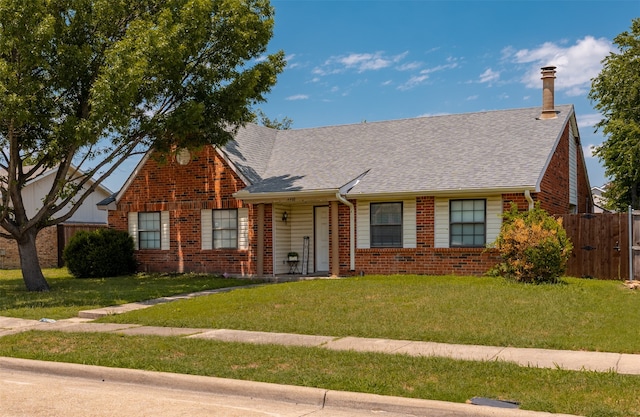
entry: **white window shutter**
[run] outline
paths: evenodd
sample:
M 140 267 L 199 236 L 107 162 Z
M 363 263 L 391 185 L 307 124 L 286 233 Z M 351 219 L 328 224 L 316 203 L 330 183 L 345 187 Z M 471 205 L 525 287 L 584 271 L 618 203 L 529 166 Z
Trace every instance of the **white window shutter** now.
M 138 212 L 128 212 L 128 231 L 133 240 L 134 244 L 134 249 L 137 250 L 139 249 L 138 238 Z
M 402 248 L 416 248 L 418 239 L 417 235 L 418 233 L 416 223 L 416 199 L 411 200 L 404 200 L 402 203 Z
M 213 248 L 212 239 L 213 230 L 212 215 L 212 209 L 201 209 L 201 240 L 202 250 L 210 250 Z
M 357 229 L 357 249 L 366 249 L 370 248 L 370 202 L 357 201 L 357 217 L 356 221 L 357 225 L 356 231 Z
M 249 221 L 248 208 L 238 208 L 238 249 L 243 250 L 247 250 L 249 246 Z
M 161 211 L 161 250 L 169 250 L 170 246 L 170 222 L 169 224 L 170 218 L 168 211 Z

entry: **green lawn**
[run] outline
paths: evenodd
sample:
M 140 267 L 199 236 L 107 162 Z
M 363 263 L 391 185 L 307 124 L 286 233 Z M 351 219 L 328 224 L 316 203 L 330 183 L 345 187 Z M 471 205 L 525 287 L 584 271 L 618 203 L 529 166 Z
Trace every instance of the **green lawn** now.
M 170 337 L 136 336 L 124 336 L 115 334 L 42 332 L 34 331 L 0 338 L 0 355 L 26 358 L 211 376 L 388 395 L 458 402 L 464 402 L 476 396 L 520 402 L 522 409 L 582 415 L 590 417 L 640 417 L 640 398 L 637 394 L 640 377 L 611 373 L 582 372 L 522 367 L 506 362 L 478 362 L 374 353 L 340 352 L 325 349 L 221 342 Z
M 162 305 L 117 316 L 106 317 L 103 321 L 177 327 L 222 328 L 339 336 L 353 336 L 488 345 L 640 353 L 637 313 L 640 309 L 640 292 L 627 289 L 621 282 L 574 279 L 566 279 L 564 284 L 548 285 L 525 285 L 488 277 L 367 276 L 347 279 L 307 281 L 236 290 L 232 292 Z
M 121 315 L 107 317 L 101 320 L 165 326 L 242 329 L 340 336 L 356 336 L 478 344 L 640 353 L 636 311 L 640 311 L 640 292 L 629 290 L 621 282 L 569 279 L 558 285 L 525 285 L 487 277 L 370 276 L 344 279 L 307 281 L 236 289 L 229 292 L 169 303 Z M 315 348 L 256 345 L 170 337 L 165 338 L 92 333 L 30 332 L 1 337 L 0 355 L 233 378 L 448 401 L 463 402 L 475 396 L 518 401 L 524 409 L 584 415 L 591 417 L 640 416 L 639 376 L 520 367 L 506 362 L 476 362 L 373 353 L 339 352 Z M 79 310 L 212 288 L 248 284 L 247 280 L 229 280 L 203 275 L 144 275 L 92 280 L 73 280 L 65 270 L 46 270 L 46 275 L 53 289 L 48 293 L 26 293 L 18 271 L 0 271 L 0 315 L 33 318 L 62 318 L 75 316 Z
M 42 293 L 30 293 L 26 291 L 20 270 L 0 270 L 0 316 L 6 316 L 33 319 L 47 318 L 58 319 L 77 317 L 79 311 L 89 309 L 140 301 L 173 295 L 204 290 L 250 284 L 249 280 L 225 279 L 217 276 L 198 274 L 175 275 L 165 274 L 139 274 L 130 276 L 96 279 L 74 279 L 65 268 L 60 269 L 44 269 L 44 274 L 51 287 L 51 291 Z

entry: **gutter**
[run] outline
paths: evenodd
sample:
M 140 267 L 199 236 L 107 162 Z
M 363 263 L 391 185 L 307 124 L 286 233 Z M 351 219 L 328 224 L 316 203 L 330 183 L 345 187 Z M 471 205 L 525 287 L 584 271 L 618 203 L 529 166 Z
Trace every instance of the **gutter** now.
M 529 211 L 532 211 L 534 208 L 534 202 L 533 198 L 532 198 L 529 190 L 527 189 L 528 190 L 524 190 L 524 195 L 529 204 L 529 208 L 528 206 Z
M 341 202 L 349 207 L 350 211 L 350 249 L 349 247 L 350 255 L 350 270 L 353 271 L 355 270 L 355 217 L 355 210 L 354 205 L 341 195 L 339 191 L 336 194 L 336 198 Z
M 355 206 L 345 198 L 344 195 L 353 189 L 367 174 L 369 169 L 361 174 L 356 178 L 343 186 L 337 191 L 335 195 L 338 200 L 349 207 L 350 211 L 350 219 L 349 223 L 350 227 L 350 243 L 349 247 L 350 257 L 350 271 L 355 271 Z

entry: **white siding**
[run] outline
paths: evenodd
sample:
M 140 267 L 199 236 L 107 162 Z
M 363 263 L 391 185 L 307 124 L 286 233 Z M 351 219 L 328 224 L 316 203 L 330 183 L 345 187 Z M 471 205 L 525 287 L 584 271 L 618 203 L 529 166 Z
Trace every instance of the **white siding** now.
M 213 248 L 213 244 L 212 239 L 213 232 L 212 209 L 201 209 L 201 246 L 202 250 L 210 250 Z
M 417 248 L 416 215 L 416 199 L 410 200 L 402 200 L 403 206 L 403 248 Z M 357 234 L 356 238 L 357 244 L 357 248 L 362 249 L 366 249 L 370 248 L 370 205 L 373 201 L 361 201 L 359 200 L 356 205 L 357 215 Z M 394 202 L 399 200 L 389 200 Z
M 574 205 L 578 205 L 577 188 L 577 147 L 575 138 L 573 133 L 573 129 L 569 128 L 569 203 Z
M 304 206 L 293 206 L 291 212 L 292 221 L 291 222 L 290 247 L 289 251 L 294 251 L 298 253 L 300 262 L 302 263 L 303 257 L 303 251 L 304 237 L 308 236 L 310 241 L 309 248 L 309 257 L 308 270 L 309 272 L 314 271 L 314 209 L 312 205 Z M 302 265 L 301 263 L 298 270 L 302 271 Z
M 302 262 L 303 252 L 303 240 L 305 236 L 309 236 L 310 240 L 309 254 L 309 272 L 313 271 L 314 263 L 313 230 L 314 221 L 313 214 L 314 210 L 312 205 L 297 205 L 295 206 L 274 206 L 273 212 L 274 236 L 275 245 L 274 248 L 274 270 L 276 274 L 286 274 L 289 270 L 289 266 L 286 261 L 288 252 L 294 251 L 298 253 L 300 262 Z M 286 223 L 282 221 L 282 215 L 285 210 L 288 214 L 288 219 Z M 298 270 L 302 271 L 301 263 Z
M 100 188 L 90 194 L 87 199 L 83 202 L 75 213 L 65 222 L 88 223 L 107 223 L 107 211 L 97 209 L 97 203 L 110 196 L 105 190 Z M 33 217 L 42 207 L 42 201 L 49 192 L 52 186 L 55 175 L 51 174 L 29 184 L 22 190 L 25 208 L 29 217 Z M 71 207 L 68 205 L 53 216 L 58 217 L 68 212 Z
M 436 198 L 435 203 L 435 248 L 449 248 L 449 203 L 450 199 L 446 198 Z M 501 196 L 484 197 L 486 200 L 486 243 L 490 244 L 494 241 L 500 232 L 502 211 L 502 201 Z

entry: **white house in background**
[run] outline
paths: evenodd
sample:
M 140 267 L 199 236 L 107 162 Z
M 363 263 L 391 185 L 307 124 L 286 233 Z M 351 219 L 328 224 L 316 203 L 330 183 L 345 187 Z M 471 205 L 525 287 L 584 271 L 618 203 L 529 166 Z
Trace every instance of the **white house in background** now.
M 37 244 L 39 258 L 41 267 L 57 267 L 62 265 L 62 252 L 66 243 L 73 233 L 78 230 L 90 230 L 107 225 L 107 212 L 97 209 L 97 203 L 110 196 L 112 192 L 104 186 L 98 186 L 96 190 L 85 200 L 74 214 L 67 221 L 60 225 L 50 227 L 41 231 L 38 235 Z M 44 172 L 33 179 L 27 182 L 22 192 L 26 211 L 29 217 L 35 215 L 42 204 L 42 200 L 53 186 L 57 169 L 53 168 Z M 0 268 L 7 269 L 20 267 L 19 258 L 16 242 L 12 240 L 0 239 Z M 68 212 L 68 208 L 56 214 L 56 218 Z
M 604 208 L 606 205 L 606 198 L 602 196 L 605 190 L 604 186 L 600 187 L 595 186 L 591 188 L 594 205 L 594 213 L 607 213 L 611 211 Z

